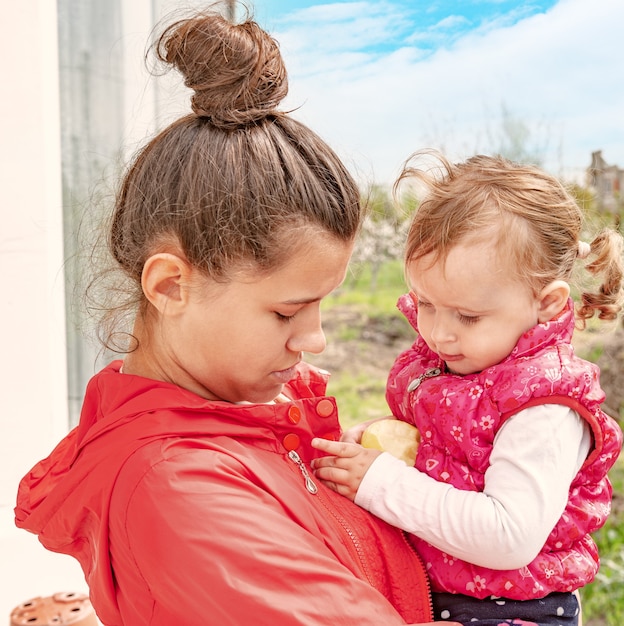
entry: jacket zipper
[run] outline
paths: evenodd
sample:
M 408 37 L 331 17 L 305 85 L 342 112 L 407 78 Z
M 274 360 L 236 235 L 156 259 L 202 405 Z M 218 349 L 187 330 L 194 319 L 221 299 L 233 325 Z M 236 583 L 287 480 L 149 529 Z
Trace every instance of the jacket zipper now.
M 299 455 L 295 450 L 290 450 L 287 455 L 290 460 L 298 467 L 305 480 L 305 486 L 308 492 L 313 495 L 318 495 L 320 501 L 326 510 L 340 526 L 351 542 L 344 544 L 352 546 L 354 559 L 359 563 L 366 578 L 373 587 L 374 585 L 373 580 L 368 571 L 366 559 L 364 557 L 362 548 L 356 536 L 347 521 L 340 515 L 326 502 L 324 497 L 318 493 L 318 488 L 312 479 L 303 461 Z
M 334 519 L 337 522 L 349 539 L 344 546 L 351 546 L 354 559 L 359 563 L 366 578 L 371 585 L 374 586 L 374 582 L 368 571 L 367 561 L 364 557 L 364 552 L 357 537 L 346 520 L 331 506 L 326 501 L 322 494 L 319 494 L 317 486 L 312 479 L 302 459 L 295 450 L 290 450 L 287 455 L 288 457 L 299 469 L 304 478 L 307 491 L 313 495 L 318 495 L 319 500 L 325 509 Z
M 354 550 L 356 559 L 359 563 L 366 578 L 374 588 L 374 582 L 368 570 L 367 564 L 367 560 L 364 556 L 362 548 L 359 541 L 347 521 L 340 515 L 319 495 L 320 502 L 341 527 L 350 540 L 350 544 Z M 309 493 L 313 495 L 318 495 L 318 488 L 312 479 L 303 461 L 299 455 L 295 450 L 290 450 L 287 454 L 288 458 L 298 467 L 304 479 L 306 488 Z M 430 582 L 425 572 L 424 580 L 425 588 L 430 616 L 433 616 L 433 604 L 431 594 Z M 406 533 L 402 532 L 401 534 L 410 551 L 415 554 L 422 565 L 422 571 L 427 572 L 422 559 L 408 539 Z
M 356 534 L 352 528 L 350 523 L 328 502 L 324 495 L 320 493 L 318 498 L 325 509 L 337 523 L 348 538 L 344 545 L 351 548 L 350 550 L 355 562 L 359 563 L 363 574 L 368 582 L 373 588 L 377 588 L 374 580 L 369 571 L 368 561 L 365 557 L 365 552 Z
M 440 375 L 442 373 L 442 369 L 439 367 L 435 367 L 427 370 L 410 382 L 407 388 L 407 392 L 410 393 L 416 390 L 421 384 L 426 379 Z
M 422 566 L 422 572 L 424 572 L 424 580 L 430 615 L 431 619 L 435 619 L 432 594 L 431 585 L 429 578 L 427 574 L 427 569 L 425 564 L 422 558 L 413 545 L 409 540 L 407 531 L 401 531 L 402 536 L 405 542 L 421 564 Z
M 302 460 L 298 454 L 295 450 L 290 450 L 288 453 L 288 457 L 297 465 L 300 471 L 304 478 L 306 490 L 313 495 L 316 495 L 319 489 L 310 476 Z

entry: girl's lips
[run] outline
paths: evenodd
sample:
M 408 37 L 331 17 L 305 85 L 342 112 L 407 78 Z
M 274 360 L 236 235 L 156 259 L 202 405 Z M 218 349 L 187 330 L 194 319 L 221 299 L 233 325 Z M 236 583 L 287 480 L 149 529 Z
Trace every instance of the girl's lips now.
M 462 354 L 450 355 L 439 353 L 440 358 L 446 362 L 452 362 L 461 360 L 465 357 Z
M 289 382 L 295 376 L 296 370 L 296 365 L 291 367 L 284 370 L 276 371 L 273 372 L 273 376 L 277 378 L 281 382 L 285 384 Z

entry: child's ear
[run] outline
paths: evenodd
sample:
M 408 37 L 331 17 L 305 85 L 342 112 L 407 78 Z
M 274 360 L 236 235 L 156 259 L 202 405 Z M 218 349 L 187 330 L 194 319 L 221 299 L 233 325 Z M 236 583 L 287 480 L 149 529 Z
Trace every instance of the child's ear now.
M 555 280 L 542 289 L 538 297 L 539 302 L 538 309 L 538 322 L 541 323 L 547 322 L 557 316 L 565 307 L 570 294 L 570 287 L 564 280 Z
M 188 291 L 186 287 L 189 283 L 191 271 L 191 267 L 186 260 L 176 254 L 166 253 L 157 253 L 148 258 L 144 265 L 141 281 L 143 291 L 148 301 L 161 313 L 175 314 L 185 305 Z

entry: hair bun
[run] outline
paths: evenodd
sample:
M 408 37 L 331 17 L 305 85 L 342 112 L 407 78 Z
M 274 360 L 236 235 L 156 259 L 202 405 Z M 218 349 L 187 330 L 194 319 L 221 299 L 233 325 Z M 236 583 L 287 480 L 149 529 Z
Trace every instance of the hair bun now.
M 216 126 L 234 127 L 255 122 L 277 112 L 276 108 L 288 91 L 287 75 L 277 42 L 251 20 L 235 25 L 216 13 L 178 21 L 167 28 L 157 41 L 155 47 L 158 58 L 179 70 L 185 78 L 185 85 L 195 91 L 191 101 L 193 111 L 199 116 L 209 117 Z

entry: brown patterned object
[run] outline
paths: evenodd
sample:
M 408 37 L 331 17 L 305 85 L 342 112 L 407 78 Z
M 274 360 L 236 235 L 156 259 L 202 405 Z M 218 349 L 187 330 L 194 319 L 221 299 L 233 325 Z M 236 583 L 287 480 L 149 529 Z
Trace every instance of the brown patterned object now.
M 91 604 L 87 596 L 73 592 L 60 592 L 48 597 L 35 597 L 14 608 L 11 614 L 10 626 L 62 626 L 66 625 L 79 626 L 98 626 L 98 622 Z

